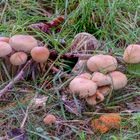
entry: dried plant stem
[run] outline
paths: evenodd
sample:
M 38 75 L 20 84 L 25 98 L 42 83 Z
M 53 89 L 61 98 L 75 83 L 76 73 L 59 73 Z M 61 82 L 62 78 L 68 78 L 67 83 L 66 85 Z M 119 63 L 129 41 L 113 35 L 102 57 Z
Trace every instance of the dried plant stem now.
M 25 72 L 25 69 L 31 64 L 32 60 L 29 60 L 26 64 L 21 70 L 16 77 L 9 82 L 1 91 L 0 89 L 0 97 L 4 95 L 9 89 L 13 87 L 13 85 L 21 79 L 22 79 Z

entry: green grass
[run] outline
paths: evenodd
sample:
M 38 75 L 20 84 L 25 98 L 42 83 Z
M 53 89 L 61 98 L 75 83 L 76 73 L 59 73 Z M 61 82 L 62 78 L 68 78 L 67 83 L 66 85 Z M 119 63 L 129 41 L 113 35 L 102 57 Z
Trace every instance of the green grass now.
M 140 22 L 140 1 L 138 0 L 72 0 L 2 0 L 0 11 L 1 16 L 0 19 L 0 36 L 11 36 L 15 34 L 31 34 L 40 39 L 48 45 L 51 46 L 58 51 L 60 55 L 67 52 L 75 35 L 80 32 L 88 32 L 95 36 L 99 40 L 104 51 L 107 53 L 111 51 L 118 56 L 122 56 L 125 47 L 129 44 L 139 42 L 140 26 L 139 28 Z M 33 98 L 36 93 L 48 96 L 49 98 L 46 104 L 45 110 L 29 110 L 29 115 L 24 129 L 27 131 L 29 139 L 37 140 L 40 139 L 62 139 L 60 140 L 71 139 L 84 140 L 88 139 L 115 140 L 140 140 L 140 115 L 139 113 L 127 115 L 122 125 L 127 125 L 128 129 L 113 130 L 106 134 L 89 134 L 86 126 L 72 123 L 54 127 L 54 126 L 49 127 L 44 125 L 42 121 L 46 113 L 51 113 L 56 115 L 61 120 L 86 120 L 94 117 L 95 108 L 93 108 L 86 106 L 85 112 L 83 112 L 82 116 L 76 116 L 71 113 L 67 112 L 62 101 L 60 87 L 65 88 L 68 84 L 69 81 L 63 79 L 61 73 L 52 76 L 49 69 L 45 73 L 36 75 L 36 79 L 33 81 L 25 80 L 16 85 L 11 93 L 10 99 L 17 104 L 13 107 L 8 107 L 5 109 L 0 109 L 0 115 L 3 114 L 0 118 L 0 136 L 6 133 L 8 129 L 21 126 L 20 125 L 27 107 L 31 99 L 24 104 L 21 100 L 30 96 Z M 125 105 L 125 102 L 129 103 L 135 97 L 140 95 L 140 86 L 138 83 L 138 78 L 135 78 L 125 70 L 129 79 L 128 86 L 122 90 L 113 92 L 110 101 L 107 100 L 102 103 L 101 107 L 105 109 L 100 113 L 106 113 L 104 110 L 108 109 L 110 111 L 115 112 L 119 111 L 115 107 Z M 62 25 L 62 31 L 58 33 L 53 32 L 53 34 L 49 35 L 43 32 L 36 30 L 29 32 L 27 26 L 33 23 L 37 23 L 43 21 L 50 21 L 59 15 L 65 15 L 65 21 Z M 46 79 L 55 86 L 55 90 L 47 90 L 43 87 L 41 88 Z M 56 66 L 60 66 L 60 69 L 64 69 L 70 70 L 69 65 L 60 65 L 64 62 L 58 58 L 54 63 Z M 3 84 L 7 83 L 12 76 L 9 79 L 9 74 L 5 72 L 5 76 L 0 82 L 2 88 Z M 67 46 L 63 48 L 57 40 L 61 39 L 65 39 Z M 17 88 L 23 89 L 23 87 L 32 91 L 28 93 L 21 92 L 23 93 L 18 92 Z M 3 72 L 2 71 L 6 72 L 6 69 L 1 61 L 0 69 L 1 68 L 0 76 Z M 51 11 L 52 15 L 51 17 L 45 16 L 45 10 Z M 7 103 L 0 103 L 0 107 L 6 106 Z M 75 101 L 78 100 L 70 96 L 69 98 Z

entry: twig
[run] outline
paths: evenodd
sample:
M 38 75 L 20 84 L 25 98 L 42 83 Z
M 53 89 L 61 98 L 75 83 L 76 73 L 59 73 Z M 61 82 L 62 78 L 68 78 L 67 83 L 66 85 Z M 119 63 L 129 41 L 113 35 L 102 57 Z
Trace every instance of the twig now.
M 32 62 L 32 60 L 29 60 L 26 64 L 21 70 L 15 78 L 8 83 L 8 85 L 7 85 L 1 90 L 0 91 L 0 97 L 4 95 L 9 89 L 13 87 L 13 85 L 21 79 L 22 79 L 25 72 L 25 70 Z

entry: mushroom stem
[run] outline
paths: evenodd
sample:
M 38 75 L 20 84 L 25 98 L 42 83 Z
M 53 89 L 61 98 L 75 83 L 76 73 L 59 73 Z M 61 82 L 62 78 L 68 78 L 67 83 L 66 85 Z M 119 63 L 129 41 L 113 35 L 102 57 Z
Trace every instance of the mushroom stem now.
M 13 87 L 13 85 L 19 81 L 21 79 L 22 79 L 25 72 L 25 70 L 32 62 L 32 60 L 29 60 L 23 68 L 22 70 L 21 68 L 21 70 L 16 77 L 9 82 L 1 91 L 0 89 L 0 97 L 4 95 L 6 93 L 7 93 L 8 90 Z

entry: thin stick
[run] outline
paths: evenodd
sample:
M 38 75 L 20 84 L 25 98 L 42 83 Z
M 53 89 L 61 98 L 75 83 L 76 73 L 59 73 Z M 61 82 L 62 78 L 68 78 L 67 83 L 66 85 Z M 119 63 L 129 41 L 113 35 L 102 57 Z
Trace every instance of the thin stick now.
M 21 79 L 22 79 L 25 72 L 25 70 L 32 62 L 32 60 L 29 60 L 26 64 L 21 70 L 15 78 L 8 83 L 8 85 L 7 85 L 1 90 L 0 91 L 0 97 L 4 95 L 6 93 L 7 93 L 8 90 L 13 87 L 15 83 L 16 83 Z

